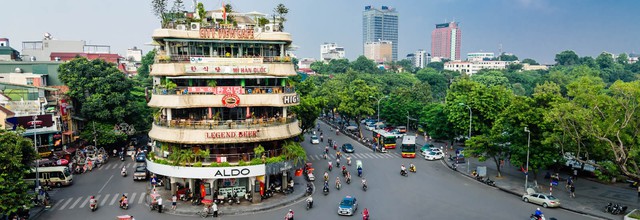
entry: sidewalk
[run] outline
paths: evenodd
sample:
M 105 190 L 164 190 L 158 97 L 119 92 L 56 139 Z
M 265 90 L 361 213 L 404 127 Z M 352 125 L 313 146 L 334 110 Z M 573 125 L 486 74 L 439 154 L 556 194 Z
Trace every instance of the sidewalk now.
M 304 196 L 307 182 L 301 175 L 300 177 L 294 176 L 294 192 L 287 195 L 280 193 L 274 193 L 273 197 L 267 199 L 257 203 L 252 203 L 242 198 L 240 204 L 236 204 L 230 205 L 226 203 L 218 205 L 218 216 L 224 216 L 254 213 L 279 207 L 303 200 L 307 197 Z M 204 205 L 192 205 L 191 202 L 178 200 L 176 210 L 171 210 L 171 191 L 167 190 L 163 187 L 157 187 L 156 189 L 163 199 L 163 213 L 181 216 L 194 216 L 199 212 L 203 211 Z M 149 195 L 146 195 L 145 203 L 149 206 Z
M 562 204 L 560 208 L 579 213 L 605 219 L 623 219 L 623 215 L 613 215 L 602 211 L 605 205 L 610 202 L 617 203 L 628 206 L 627 213 L 637 208 L 639 200 L 636 189 L 629 187 L 625 184 L 614 184 L 610 185 L 597 182 L 591 180 L 580 176 L 574 183 L 576 188 L 575 193 L 575 198 L 569 197 L 569 191 L 565 189 L 566 179 L 571 175 L 564 173 L 560 173 L 561 179 L 558 185 L 553 187 L 551 194 L 560 200 Z M 506 164 L 501 170 L 502 177 L 498 178 L 496 166 L 494 162 L 489 160 L 482 162 L 478 161 L 477 158 L 469 158 L 469 170 L 474 170 L 479 166 L 487 166 L 487 176 L 496 182 L 496 187 L 505 192 L 513 194 L 520 197 L 525 193 L 524 186 L 525 176 L 518 167 L 514 167 Z M 529 183 L 533 184 L 534 180 L 538 182 L 539 186 L 535 191 L 549 194 L 550 190 L 550 179 L 543 179 L 546 171 L 542 171 L 538 174 L 538 178 L 534 179 L 533 175 L 529 175 Z M 467 163 L 463 164 L 458 164 L 458 172 L 474 180 L 467 171 Z M 443 161 L 450 168 L 452 164 L 446 157 Z M 456 152 L 450 151 L 450 154 Z

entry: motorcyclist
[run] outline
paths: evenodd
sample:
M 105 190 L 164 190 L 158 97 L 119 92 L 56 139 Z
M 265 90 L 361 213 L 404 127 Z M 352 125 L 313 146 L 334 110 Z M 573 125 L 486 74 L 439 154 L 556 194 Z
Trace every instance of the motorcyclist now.
M 336 164 L 339 168 L 340 166 L 340 158 L 338 158 L 340 157 L 336 158 Z
M 328 167 L 331 172 L 332 166 L 332 162 L 330 161 L 328 161 Z
M 339 177 L 336 177 L 336 182 L 335 180 L 336 188 L 340 188 L 340 184 L 341 184 Z
M 123 166 L 121 170 L 121 175 L 125 175 L 126 173 L 126 167 Z
M 294 213 L 290 208 L 289 211 L 285 216 L 285 219 L 288 220 L 293 220 L 294 218 Z
M 323 191 L 324 189 L 324 191 L 328 191 L 328 181 L 324 181 Z
M 367 183 L 365 178 L 362 178 L 361 183 L 362 181 L 362 186 L 365 187 L 367 187 Z
M 328 172 L 325 171 L 324 176 L 324 180 L 327 181 L 328 181 L 329 176 Z
M 328 159 L 328 155 L 325 151 L 325 153 L 323 153 L 323 157 L 325 160 Z
M 90 205 L 90 208 L 95 209 L 93 208 L 97 208 L 97 201 L 94 196 L 91 196 L 90 199 L 90 203 L 89 201 Z
M 362 175 L 362 171 L 363 171 L 362 167 L 358 167 L 357 169 L 359 177 L 360 176 Z
M 345 165 L 344 165 L 342 165 L 342 172 L 345 177 L 346 177 L 346 172 L 347 174 L 346 167 Z
M 309 196 L 306 201 L 307 201 L 309 208 L 312 208 L 313 206 L 313 198 L 310 196 Z
M 401 166 L 401 173 L 404 173 L 402 174 L 406 173 L 406 168 L 403 163 Z
M 414 164 L 410 163 L 409 167 L 410 171 L 415 172 L 416 170 L 416 168 Z
M 347 171 L 346 174 L 346 182 L 349 183 L 351 182 L 351 176 L 350 172 Z
M 124 198 L 121 202 L 120 205 L 120 207 L 126 207 L 124 206 L 128 205 L 128 199 L 125 195 Z
M 540 209 L 541 208 L 537 208 L 534 213 L 534 216 L 538 219 L 542 219 L 543 213 Z
M 323 135 L 320 135 L 320 142 L 323 142 Z
M 349 156 L 347 156 L 346 160 L 347 158 L 347 165 L 349 165 L 350 167 L 351 163 L 351 157 Z
M 127 198 L 123 193 L 119 201 L 120 205 L 122 206 L 123 201 Z
M 368 220 L 369 218 L 369 212 L 367 208 L 365 208 L 362 213 L 363 217 L 363 220 Z
M 325 149 L 325 154 L 328 154 L 329 152 L 329 146 L 326 146 Z

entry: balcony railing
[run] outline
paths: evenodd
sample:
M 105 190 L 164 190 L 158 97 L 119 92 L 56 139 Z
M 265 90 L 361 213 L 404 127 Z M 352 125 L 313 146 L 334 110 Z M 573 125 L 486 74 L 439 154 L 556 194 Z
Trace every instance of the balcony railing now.
M 183 119 L 175 120 L 158 120 L 154 121 L 154 125 L 165 127 L 180 129 L 204 129 L 209 130 L 230 129 L 253 128 L 257 128 L 278 126 L 292 123 L 298 120 L 294 117 L 290 116 L 286 118 L 283 117 L 263 119 L 259 118 L 254 119 L 238 120 L 206 120 L 192 121 Z
M 227 94 L 223 92 L 217 91 L 216 87 L 178 87 L 174 89 L 169 89 L 157 87 L 153 89 L 153 95 L 204 95 Z M 292 94 L 296 92 L 295 87 L 287 86 L 284 87 L 280 86 L 247 86 L 243 87 L 238 87 L 240 90 L 239 94 Z M 232 86 L 228 88 L 232 88 Z
M 242 56 L 238 57 L 212 56 L 190 55 L 173 55 L 157 54 L 155 61 L 157 63 L 190 63 L 192 57 L 203 57 L 222 58 L 226 58 L 230 59 L 237 58 L 262 58 L 263 63 L 291 63 L 292 61 L 291 57 L 269 56 Z
M 211 152 L 208 157 L 195 159 L 194 159 L 189 162 L 200 162 L 204 164 L 216 163 L 219 161 L 223 161 L 228 162 L 232 164 L 237 163 L 242 160 L 248 163 L 250 161 L 256 158 L 260 158 L 261 155 L 256 156 L 256 154 L 252 152 L 242 153 L 232 153 L 228 154 Z M 275 157 L 279 156 L 283 154 L 283 149 L 274 149 L 272 150 L 265 150 L 264 154 L 266 158 Z M 156 147 L 154 151 L 157 158 L 161 158 L 162 159 L 167 160 L 172 152 L 168 152 L 167 157 L 161 157 L 165 155 L 163 155 L 160 148 Z

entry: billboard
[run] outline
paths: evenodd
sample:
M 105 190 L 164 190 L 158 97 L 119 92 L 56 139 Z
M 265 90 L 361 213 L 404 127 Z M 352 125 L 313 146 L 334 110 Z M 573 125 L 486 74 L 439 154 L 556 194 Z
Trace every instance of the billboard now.
M 47 115 L 38 115 L 35 121 L 33 117 L 34 116 L 25 116 L 8 118 L 7 121 L 13 124 L 14 126 L 12 130 L 16 130 L 18 127 L 22 127 L 26 129 L 31 129 L 35 127 L 36 128 L 50 127 L 53 126 L 53 116 L 49 114 L 45 114 Z

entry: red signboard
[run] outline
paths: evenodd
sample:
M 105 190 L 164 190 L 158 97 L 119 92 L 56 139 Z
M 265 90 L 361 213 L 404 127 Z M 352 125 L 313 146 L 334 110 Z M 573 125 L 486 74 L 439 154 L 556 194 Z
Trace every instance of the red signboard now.
M 222 103 L 225 107 L 229 108 L 233 108 L 237 107 L 240 103 L 240 99 L 237 95 L 233 94 L 226 94 L 222 99 Z
M 22 127 L 26 129 L 30 129 L 34 128 L 34 124 L 36 128 L 49 127 L 53 126 L 53 119 L 52 115 L 47 114 L 45 115 L 38 115 L 36 119 L 34 120 L 33 116 L 29 116 L 15 117 L 7 119 L 8 122 L 13 123 L 15 127 L 12 129 L 14 130 L 18 127 Z
M 217 87 L 187 87 L 188 92 L 191 93 L 206 93 L 221 94 L 225 95 L 230 94 L 244 94 L 245 90 L 240 86 L 219 86 Z

